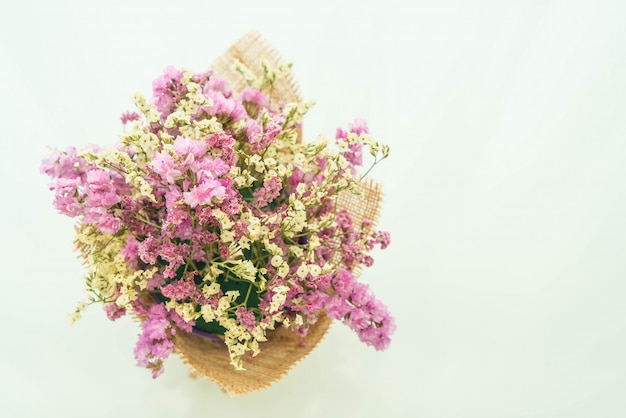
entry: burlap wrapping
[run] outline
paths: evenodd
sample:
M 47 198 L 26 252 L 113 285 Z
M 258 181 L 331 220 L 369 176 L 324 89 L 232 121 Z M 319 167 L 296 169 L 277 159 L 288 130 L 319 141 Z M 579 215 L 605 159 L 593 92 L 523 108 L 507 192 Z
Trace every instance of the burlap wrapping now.
M 257 75 L 261 75 L 262 71 L 261 64 L 263 60 L 267 61 L 271 67 L 276 67 L 283 62 L 277 52 L 256 32 L 249 32 L 231 46 L 219 57 L 213 62 L 213 69 L 218 76 L 229 81 L 231 87 L 234 92 L 240 92 L 248 86 L 242 75 L 237 70 L 233 68 L 233 64 L 237 60 L 253 71 Z M 290 73 L 288 76 L 278 79 L 273 83 L 271 93 L 274 100 L 285 102 L 296 102 L 301 101 L 298 86 Z
M 246 370 L 237 372 L 231 364 L 225 343 L 180 331 L 175 335 L 174 342 L 178 353 L 184 362 L 192 368 L 192 375 L 205 377 L 218 384 L 229 394 L 240 395 L 267 387 L 282 377 L 300 360 L 316 347 L 328 330 L 331 320 L 323 313 L 311 328 L 304 341 L 292 331 L 281 327 L 267 334 L 268 341 L 260 343 L 261 353 L 253 358 L 245 356 L 243 365 Z M 217 75 L 228 80 L 234 92 L 239 92 L 247 86 L 242 76 L 231 67 L 236 58 L 257 74 L 261 74 L 261 61 L 266 59 L 273 68 L 281 62 L 276 51 L 255 32 L 251 32 L 240 39 L 216 60 L 213 67 Z M 346 209 L 351 215 L 355 224 L 360 225 L 365 218 L 375 223 L 378 217 L 382 195 L 379 185 L 369 179 L 361 184 L 361 193 L 357 195 L 347 191 L 340 194 L 337 201 L 339 209 Z M 284 102 L 301 101 L 298 88 L 292 77 L 277 79 L 271 95 L 275 100 Z M 77 242 L 77 247 L 85 260 L 89 250 L 85 244 Z M 335 260 L 339 265 L 341 260 Z

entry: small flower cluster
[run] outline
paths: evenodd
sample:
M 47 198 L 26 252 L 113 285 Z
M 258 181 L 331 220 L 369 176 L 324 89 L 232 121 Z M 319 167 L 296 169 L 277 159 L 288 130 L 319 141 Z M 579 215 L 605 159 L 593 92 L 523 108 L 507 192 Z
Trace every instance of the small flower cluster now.
M 153 101 L 135 95 L 136 112 L 125 112 L 120 119 L 127 129 L 113 148 L 55 151 L 42 163 L 42 171 L 53 178 L 54 206 L 63 214 L 80 219 L 76 239 L 89 268 L 86 280 L 89 296 L 73 314 L 76 320 L 86 305 L 100 301 L 112 321 L 131 311 L 142 319 L 142 330 L 134 352 L 138 365 L 151 369 L 155 378 L 162 370 L 163 361 L 175 350 L 172 338 L 178 332 L 202 331 L 222 336 L 235 369 L 243 369 L 243 355 L 257 356 L 268 332 L 281 325 L 304 337 L 323 312 L 353 329 L 362 341 L 380 350 L 386 348 L 396 325 L 384 304 L 375 298 L 367 286 L 355 280 L 355 271 L 374 262 L 369 254 L 374 247 L 387 248 L 390 234 L 374 230 L 370 219 L 355 224 L 350 213 L 336 205 L 339 193 L 358 193 L 363 175 L 357 174 L 366 147 L 377 163 L 388 156 L 389 148 L 373 140 L 363 119 L 355 121 L 347 130 L 337 129 L 335 146 L 322 136 L 312 143 L 301 143 L 299 133 L 302 117 L 312 104 L 272 102 L 272 82 L 290 71 L 287 64 L 274 69 L 264 66 L 263 76 L 256 79 L 246 67 L 238 66 L 250 85 L 238 94 L 231 90 L 227 81 L 210 72 L 195 73 L 170 67 L 153 82 Z

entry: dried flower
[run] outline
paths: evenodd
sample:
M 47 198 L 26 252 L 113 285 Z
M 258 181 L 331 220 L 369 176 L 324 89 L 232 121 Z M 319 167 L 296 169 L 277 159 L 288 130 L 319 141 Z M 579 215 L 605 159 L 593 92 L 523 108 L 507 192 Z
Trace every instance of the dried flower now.
M 388 232 L 371 232 L 371 219 L 356 225 L 348 211 L 337 209 L 337 195 L 351 192 L 374 165 L 388 156 L 388 148 L 372 139 L 365 121 L 357 118 L 347 130 L 337 129 L 335 148 L 322 137 L 312 144 L 297 141 L 302 116 L 311 105 L 299 103 L 283 103 L 271 106 L 272 83 L 290 69 L 288 64 L 275 69 L 265 65 L 262 79 L 257 79 L 239 63 L 251 86 L 238 94 L 232 91 L 227 81 L 210 72 L 195 73 L 170 67 L 153 82 L 153 102 L 137 94 L 134 99 L 139 112 L 125 112 L 121 118 L 123 124 L 136 121 L 113 148 L 101 149 L 55 151 L 42 163 L 42 171 L 53 179 L 49 189 L 54 190 L 54 205 L 61 213 L 81 220 L 76 239 L 87 262 L 88 303 L 101 302 L 111 321 L 131 311 L 142 319 L 142 330 L 135 348 L 136 363 L 151 370 L 155 378 L 162 372 L 163 361 L 175 350 L 172 338 L 177 332 L 190 332 L 193 328 L 223 334 L 234 368 L 245 367 L 244 354 L 258 355 L 267 331 L 281 324 L 304 336 L 323 311 L 353 329 L 362 341 L 379 349 L 387 348 L 396 324 L 383 303 L 377 300 L 366 285 L 355 280 L 354 271 L 374 262 L 369 253 L 376 245 L 386 249 L 390 241 Z M 363 176 L 356 172 L 362 164 L 364 147 L 375 159 Z M 77 320 L 85 306 L 83 302 L 71 317 Z

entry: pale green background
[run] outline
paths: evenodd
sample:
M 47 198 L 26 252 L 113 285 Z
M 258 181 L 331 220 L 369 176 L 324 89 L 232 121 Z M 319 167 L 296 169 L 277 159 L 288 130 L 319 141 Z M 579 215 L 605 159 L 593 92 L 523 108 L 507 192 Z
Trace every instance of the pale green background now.
M 3 1 L 0 14 L 1 258 L 0 416 L 7 417 L 520 417 L 626 417 L 626 322 L 624 300 L 626 285 L 626 3 L 622 1 L 456 1 L 398 2 L 128 1 Z M 175 358 L 167 362 L 165 375 L 153 382 L 148 372 L 135 367 L 132 351 L 139 327 L 127 317 L 113 324 L 95 307 L 72 329 L 65 315 L 81 296 L 81 266 L 72 251 L 72 221 L 56 214 L 38 166 L 47 146 L 108 144 L 120 133 L 119 114 L 130 107 L 130 94 L 149 91 L 151 80 L 169 63 L 201 71 L 236 38 L 256 27 L 293 65 L 305 98 L 318 100 L 304 124 L 307 139 L 360 117 L 368 119 L 373 135 L 392 146 L 392 157 L 372 174 L 384 184 L 386 197 L 380 226 L 392 231 L 393 244 L 363 276 L 396 315 L 399 328 L 388 351 L 379 353 L 363 345 L 347 328 L 336 324 L 317 350 L 270 390 L 241 398 L 229 398 L 211 383 L 188 379 L 185 367 Z

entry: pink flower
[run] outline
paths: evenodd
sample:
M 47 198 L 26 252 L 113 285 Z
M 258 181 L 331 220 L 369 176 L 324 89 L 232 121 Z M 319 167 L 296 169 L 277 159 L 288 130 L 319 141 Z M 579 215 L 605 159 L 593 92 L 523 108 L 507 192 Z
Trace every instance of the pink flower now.
M 138 253 L 141 260 L 145 263 L 151 265 L 155 264 L 157 260 L 158 255 L 159 242 L 155 240 L 152 236 L 148 236 L 148 237 L 138 244 Z
M 337 296 L 332 296 L 334 297 L 330 297 L 326 304 L 325 308 L 328 315 L 330 317 L 337 320 L 341 320 L 350 312 L 351 308 L 347 301 L 341 297 Z
M 215 198 L 219 201 L 223 199 L 225 194 L 225 189 L 219 181 L 215 179 L 207 179 L 197 186 L 195 186 L 188 192 L 183 192 L 183 198 L 186 204 L 193 208 L 199 205 L 208 205 L 212 204 L 212 199 Z
M 347 297 L 350 293 L 352 289 L 355 279 L 351 272 L 345 269 L 339 268 L 333 276 L 331 280 L 331 284 L 333 288 L 338 295 L 343 297 Z
M 356 118 L 353 122 L 349 124 L 349 128 L 350 132 L 357 134 L 357 135 L 363 133 L 368 134 L 369 130 L 367 124 L 365 120 L 361 118 Z
M 327 305 L 327 303 L 330 297 L 327 294 L 320 291 L 315 291 L 302 295 L 302 299 L 305 304 L 303 311 L 308 314 L 316 314 Z
M 362 144 L 358 143 L 348 144 L 348 150 L 343 153 L 344 156 L 352 166 L 358 166 L 362 165 Z M 358 118 L 349 124 L 349 132 L 359 135 L 360 133 L 368 134 L 369 132 L 366 121 L 363 119 Z M 336 131 L 336 136 L 337 143 L 347 142 L 348 133 L 339 127 Z
M 183 73 L 179 70 L 171 66 L 168 66 L 160 77 L 154 80 L 152 87 L 153 87 L 153 93 L 156 109 L 163 114 L 162 115 L 164 120 L 170 112 L 179 94 L 183 94 L 187 89 L 180 83 L 182 79 Z
M 363 330 L 369 327 L 370 323 L 370 317 L 363 310 L 359 309 L 352 309 L 349 316 L 345 319 L 345 323 L 352 329 L 358 332 Z
M 111 177 L 108 172 L 98 169 L 92 169 L 87 172 L 86 185 L 87 196 L 86 203 L 86 207 L 98 207 L 109 208 L 117 203 L 121 200 L 121 196 L 117 192 L 113 186 Z
M 158 249 L 159 255 L 166 263 L 166 267 L 164 268 L 163 273 L 166 277 L 172 278 L 176 277 L 176 272 L 179 267 L 184 264 L 185 258 L 189 256 L 190 252 L 190 247 L 188 244 L 184 243 L 177 244 L 168 239 L 163 239 Z
M 224 162 L 221 158 L 213 158 L 207 155 L 206 156 L 194 162 L 191 166 L 192 170 L 195 171 L 200 182 L 201 181 L 207 179 L 214 179 L 223 175 L 230 171 L 230 166 Z
M 345 210 L 340 210 L 342 211 L 337 212 L 336 219 L 337 224 L 344 230 L 348 230 L 352 228 L 352 219 L 349 213 Z
M 142 330 L 134 350 L 134 354 L 137 361 L 138 366 L 145 367 L 152 370 L 153 379 L 157 377 L 162 373 L 163 367 L 163 362 L 175 349 L 171 337 L 175 332 L 171 327 L 167 312 L 163 304 L 158 304 L 151 307 L 148 313 L 148 317 L 142 323 Z
M 103 234 L 116 234 L 120 229 L 122 224 L 121 219 L 108 212 L 106 208 L 100 207 L 93 207 L 87 209 L 84 214 L 83 220 L 83 224 L 94 224 Z
M 170 184 L 174 184 L 178 177 L 182 176 L 183 172 L 173 157 L 166 151 L 163 151 L 156 154 L 153 159 L 151 164 L 154 171 Z
M 373 346 L 378 351 L 385 350 L 389 345 L 391 340 L 390 336 L 394 333 L 396 329 L 395 320 L 389 315 L 381 325 L 367 327 L 357 331 L 360 340 L 368 345 Z
M 207 150 L 207 146 L 206 142 L 192 139 L 186 137 L 178 136 L 174 142 L 174 148 L 177 154 L 182 156 L 187 154 L 191 154 L 197 158 L 201 157 L 205 154 Z
M 126 245 L 120 250 L 120 254 L 123 256 L 125 261 L 130 265 L 136 268 L 137 266 L 137 261 L 139 257 L 139 243 L 133 234 L 129 234 L 127 237 L 127 241 Z
M 172 283 L 165 286 L 161 289 L 163 296 L 168 298 L 177 300 L 184 301 L 189 298 L 197 298 L 199 292 L 194 283 L 193 278 L 184 280 L 182 279 Z
M 84 160 L 77 156 L 77 151 L 75 147 L 69 147 L 63 152 L 55 150 L 46 158 L 42 161 L 41 168 L 41 172 L 53 178 L 59 178 L 74 179 L 84 176 L 86 169 L 86 164 Z
M 201 84 L 205 84 L 213 75 L 213 70 L 209 70 L 207 71 L 193 74 L 192 76 L 192 80 L 196 83 Z
M 205 87 L 204 95 L 213 103 L 203 109 L 211 116 L 224 116 L 230 118 L 235 122 L 241 120 L 246 116 L 246 112 L 241 102 L 225 95 L 223 92 L 207 89 Z
M 109 320 L 114 321 L 119 318 L 125 315 L 126 311 L 126 309 L 117 305 L 116 303 L 112 302 L 110 303 L 106 303 L 102 306 Z
M 212 134 L 205 138 L 207 144 L 212 151 L 213 155 L 218 156 L 228 165 L 234 165 L 236 162 L 236 158 L 234 150 L 235 144 L 235 139 L 230 134 L 223 132 L 219 132 Z
M 257 105 L 260 108 L 266 108 L 268 105 L 268 101 L 264 94 L 257 89 L 248 87 L 241 91 L 241 98 L 242 102 L 246 102 Z
M 131 112 L 127 111 L 121 115 L 120 119 L 122 123 L 122 124 L 126 125 L 128 122 L 138 120 L 140 119 L 140 115 L 135 112 Z
M 54 207 L 62 213 L 71 217 L 75 217 L 84 214 L 84 205 L 78 200 L 83 198 L 82 194 L 79 190 L 83 184 L 79 178 L 70 179 L 68 178 L 59 178 L 50 185 L 50 190 L 55 190 L 55 197 L 53 203 Z
M 254 191 L 254 198 L 252 204 L 260 208 L 264 207 L 271 202 L 277 197 L 278 197 L 282 188 L 282 183 L 279 177 L 271 177 L 265 180 L 263 186 Z
M 280 114 L 272 114 L 270 120 L 261 124 L 260 122 L 254 119 L 248 119 L 244 128 L 252 152 L 260 153 L 275 141 L 276 136 L 282 131 L 284 122 L 284 116 Z
M 158 290 L 165 282 L 165 277 L 161 274 L 157 272 L 151 278 L 147 279 L 147 283 L 146 288 L 151 291 L 154 290 Z M 137 314 L 141 315 L 141 312 Z
M 372 346 L 377 350 L 384 350 L 390 344 L 390 337 L 395 330 L 395 322 L 385 305 L 374 297 L 367 285 L 356 281 L 350 273 L 340 269 L 333 279 L 332 284 L 337 294 L 331 297 L 326 304 L 326 312 L 332 318 L 340 320 L 357 333 L 361 341 Z
M 347 161 L 354 166 L 358 166 L 362 165 L 362 144 L 358 143 L 350 144 L 349 143 L 348 150 L 343 154 Z
M 379 244 L 381 249 L 386 249 L 390 243 L 390 236 L 389 232 L 383 231 L 376 231 L 378 232 L 372 234 L 370 241 L 370 245 L 373 247 L 374 244 Z
M 237 320 L 248 332 L 252 332 L 256 325 L 256 320 L 255 316 L 253 312 L 248 310 L 243 307 L 239 307 L 235 312 Z
M 244 129 L 248 138 L 248 142 L 253 145 L 257 144 L 261 142 L 263 138 L 263 133 L 259 121 L 252 119 L 248 119 L 245 124 Z
M 168 314 L 170 320 L 175 326 L 183 331 L 187 332 L 191 332 L 194 325 L 195 325 L 195 321 L 191 321 L 187 322 L 175 311 L 169 311 Z M 175 329 L 172 329 L 172 333 L 175 334 Z
M 341 128 L 337 128 L 335 137 L 338 143 L 340 138 L 344 140 L 347 139 L 347 132 Z
M 371 256 L 367 255 L 362 255 L 358 257 L 358 261 L 361 265 L 362 264 L 367 267 L 371 267 L 373 265 L 374 261 L 374 260 Z
M 228 81 L 224 79 L 219 77 L 214 76 L 209 78 L 209 79 L 205 86 L 205 93 L 210 90 L 219 92 L 223 93 L 225 97 L 230 97 L 232 93 L 231 92 L 230 87 Z

